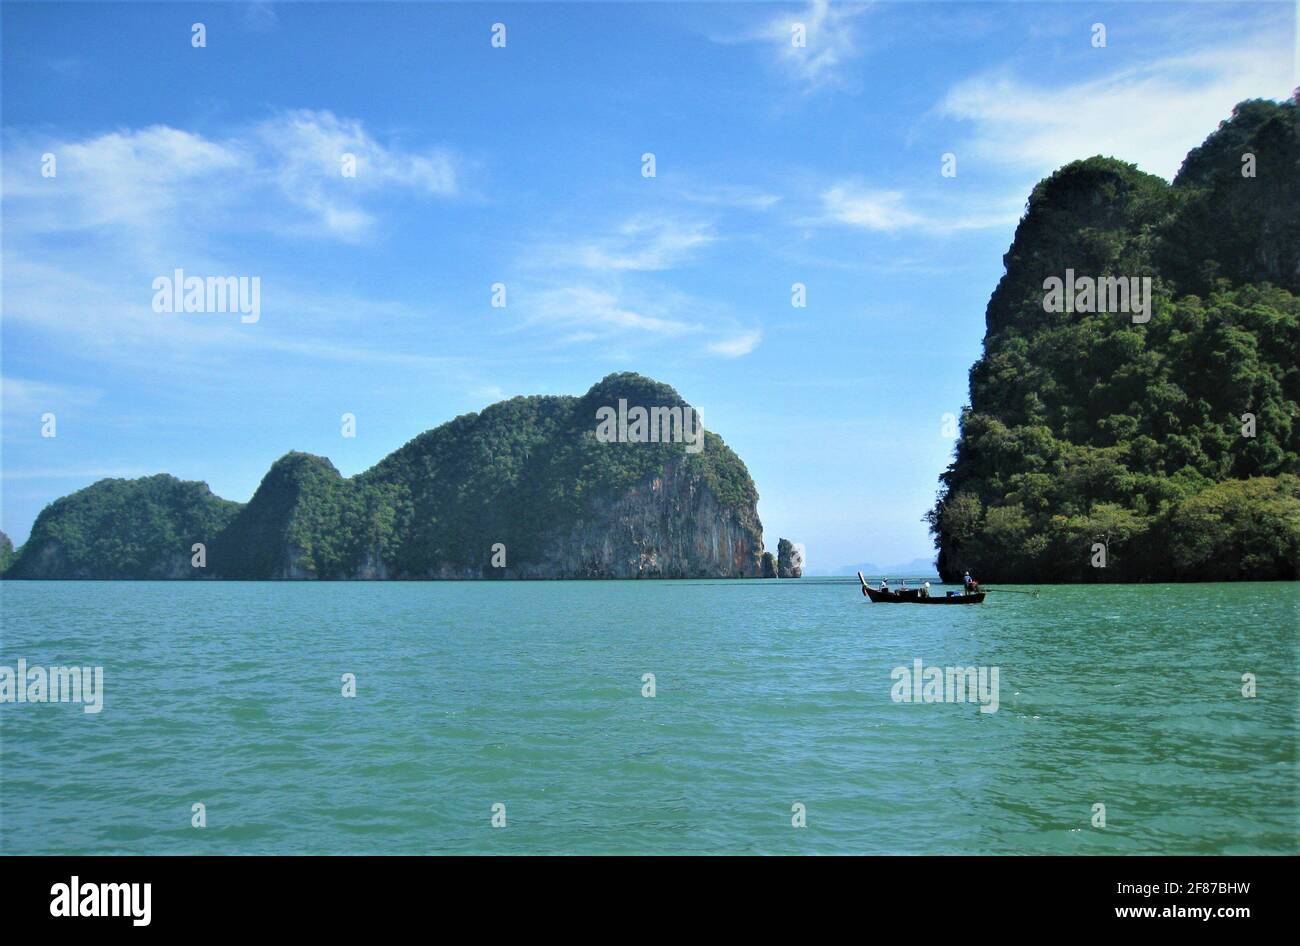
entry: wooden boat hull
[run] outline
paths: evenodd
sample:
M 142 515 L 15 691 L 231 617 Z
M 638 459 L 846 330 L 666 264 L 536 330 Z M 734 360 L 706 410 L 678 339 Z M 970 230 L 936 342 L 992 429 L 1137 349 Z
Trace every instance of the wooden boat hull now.
M 908 603 L 932 605 L 948 605 L 977 604 L 982 603 L 985 597 L 985 593 L 967 594 L 948 596 L 935 596 L 925 597 L 918 595 L 900 595 L 889 592 L 881 592 L 874 589 L 867 589 L 866 594 L 873 603 Z
M 978 604 L 984 602 L 985 592 L 950 596 L 944 595 L 926 597 L 922 596 L 919 589 L 910 589 L 898 592 L 882 591 L 870 587 L 859 572 L 863 593 L 874 603 L 908 603 L 936 605 Z

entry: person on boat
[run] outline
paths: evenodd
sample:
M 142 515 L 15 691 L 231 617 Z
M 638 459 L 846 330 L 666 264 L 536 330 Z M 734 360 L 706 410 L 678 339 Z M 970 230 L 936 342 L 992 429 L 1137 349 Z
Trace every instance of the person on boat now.
M 921 596 L 926 598 L 930 597 L 930 583 L 927 579 L 923 584 L 921 592 Z
M 886 578 L 881 578 L 880 591 L 885 592 L 889 592 L 888 579 Z
M 972 593 L 972 588 L 974 581 L 969 571 L 966 571 L 963 580 L 963 587 L 966 594 Z

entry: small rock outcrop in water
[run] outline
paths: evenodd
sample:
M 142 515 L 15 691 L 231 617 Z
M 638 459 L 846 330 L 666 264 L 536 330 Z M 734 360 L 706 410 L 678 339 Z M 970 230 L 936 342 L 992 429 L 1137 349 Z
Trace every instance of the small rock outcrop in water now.
M 776 558 L 769 550 L 762 553 L 761 564 L 761 578 L 774 578 L 778 577 L 778 567 Z
M 292 451 L 274 463 L 246 505 L 212 495 L 206 484 L 160 475 L 133 480 L 106 479 L 46 506 L 4 577 L 30 579 L 493 579 L 758 577 L 763 544 L 756 489 L 743 462 L 715 433 L 679 428 L 675 442 L 654 442 L 630 436 L 606 443 L 597 438 L 598 410 L 641 407 L 666 417 L 674 409 L 691 410 L 672 387 L 627 372 L 606 377 L 582 396 L 518 397 L 460 417 L 420 435 L 363 473 L 345 479 L 326 458 Z
M 802 578 L 803 560 L 803 552 L 787 539 L 781 538 L 778 543 L 777 570 L 778 578 Z

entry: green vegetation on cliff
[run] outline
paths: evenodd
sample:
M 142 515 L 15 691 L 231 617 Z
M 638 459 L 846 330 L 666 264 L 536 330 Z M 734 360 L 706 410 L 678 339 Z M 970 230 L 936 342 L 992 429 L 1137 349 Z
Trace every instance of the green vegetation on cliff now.
M 972 367 L 970 405 L 964 412 L 954 462 L 942 476 L 939 501 L 930 515 L 943 576 L 952 579 L 968 568 L 983 580 L 1031 581 L 1295 578 L 1300 552 L 1300 247 L 1300 132 L 1295 102 L 1246 101 L 1187 159 L 1172 185 L 1115 159 L 1096 157 L 1064 166 L 1036 187 L 1005 259 L 1006 272 L 988 303 L 983 357 Z M 1152 277 L 1155 298 L 1149 323 L 1134 323 L 1129 313 L 1045 312 L 1043 280 L 1069 270 L 1088 276 Z M 1096 542 L 1105 546 L 1105 567 L 1094 567 Z
M 513 573 L 545 574 L 549 561 L 565 556 L 573 531 L 606 546 L 645 547 L 660 554 L 659 568 L 666 572 L 708 574 L 715 560 L 720 573 L 757 574 L 762 539 L 756 512 L 757 491 L 741 459 L 710 431 L 701 452 L 687 452 L 682 443 L 600 443 L 595 436 L 598 409 L 620 404 L 690 408 L 672 388 L 632 373 L 609 375 L 583 396 L 518 397 L 460 417 L 418 436 L 365 472 L 346 480 L 326 458 L 294 451 L 275 461 L 247 505 L 213 497 L 205 485 L 159 476 L 134 481 L 104 480 L 50 505 L 41 513 L 8 578 L 218 577 L 223 578 L 492 577 L 509 573 L 490 567 L 494 544 L 504 544 Z M 707 490 L 742 540 L 740 552 L 729 546 L 712 550 L 702 563 L 662 562 L 664 534 L 681 535 L 694 514 L 691 495 L 674 495 L 662 535 L 621 534 L 609 543 L 601 530 L 633 531 L 631 524 L 611 525 L 609 507 L 640 487 L 677 474 L 687 494 Z M 620 574 L 628 568 L 626 554 L 620 562 L 595 561 L 583 573 Z M 189 568 L 189 549 L 195 541 L 207 545 L 207 569 Z
M 190 565 L 192 544 L 210 545 L 238 513 L 240 505 L 213 495 L 205 483 L 181 480 L 162 474 L 133 480 L 105 479 L 51 504 L 38 516 L 31 535 L 4 575 L 9 578 L 59 577 L 92 579 L 184 577 L 193 571 Z
M 492 543 L 503 542 L 518 561 L 539 561 L 547 554 L 542 544 L 569 524 L 582 521 L 597 503 L 614 499 L 674 464 L 682 464 L 725 505 L 739 509 L 755 505 L 758 493 L 742 461 L 711 432 L 701 453 L 688 454 L 680 443 L 600 443 L 595 436 L 597 410 L 618 405 L 620 398 L 640 407 L 688 407 L 673 388 L 631 372 L 606 376 L 580 398 L 557 396 L 517 397 L 455 420 L 420 435 L 357 478 L 356 488 L 385 491 L 401 541 L 386 558 L 402 574 L 423 574 L 443 563 L 473 569 L 488 564 Z

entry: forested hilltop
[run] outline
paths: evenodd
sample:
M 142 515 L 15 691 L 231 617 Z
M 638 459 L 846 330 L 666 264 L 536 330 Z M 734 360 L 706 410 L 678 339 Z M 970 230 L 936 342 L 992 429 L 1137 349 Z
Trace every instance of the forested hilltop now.
M 674 389 L 636 374 L 610 374 L 582 396 L 515 397 L 424 432 L 362 474 L 345 479 L 327 458 L 292 451 L 274 463 L 246 505 L 215 497 L 206 484 L 160 475 L 132 480 L 106 479 L 46 506 L 6 571 L 5 578 L 175 579 L 594 578 L 758 576 L 764 547 L 755 487 L 742 460 L 709 430 L 698 450 L 683 442 L 603 442 L 596 437 L 598 411 L 619 406 L 691 410 Z
M 945 473 L 931 520 L 941 574 L 952 581 L 969 568 L 979 580 L 999 582 L 1295 579 L 1300 551 L 1300 141 L 1296 97 L 1286 102 L 1246 101 L 1186 158 L 1172 185 L 1117 159 L 1095 157 L 1069 164 L 1035 186 L 1004 262 L 1007 269 L 988 303 L 983 355 L 970 371 L 970 404 L 963 412 L 954 461 Z M 1068 272 L 1087 277 L 1151 277 L 1154 298 L 1148 322 L 1124 312 L 1088 312 L 1088 299 L 1063 311 L 1045 311 L 1046 281 Z

